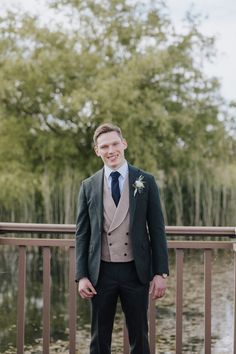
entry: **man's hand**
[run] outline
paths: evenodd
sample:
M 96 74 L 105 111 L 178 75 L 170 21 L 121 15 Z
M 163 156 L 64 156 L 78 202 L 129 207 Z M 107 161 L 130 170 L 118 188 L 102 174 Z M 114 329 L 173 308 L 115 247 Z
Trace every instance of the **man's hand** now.
M 160 298 L 162 298 L 165 294 L 166 289 L 167 285 L 167 279 L 165 279 L 161 276 L 159 275 L 155 275 L 152 280 L 150 285 L 149 294 L 151 294 L 153 300 Z
M 80 295 L 83 299 L 89 299 L 93 297 L 93 296 L 97 294 L 97 293 L 92 284 L 88 278 L 84 277 L 79 280 L 78 287 L 78 291 Z

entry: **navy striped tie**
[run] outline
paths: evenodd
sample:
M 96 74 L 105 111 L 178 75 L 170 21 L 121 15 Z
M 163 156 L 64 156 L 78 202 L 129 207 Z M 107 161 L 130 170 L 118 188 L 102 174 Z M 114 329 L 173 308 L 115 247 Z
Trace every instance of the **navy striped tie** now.
M 113 172 L 110 175 L 112 179 L 111 188 L 112 193 L 112 197 L 116 205 L 117 206 L 119 202 L 120 198 L 120 192 L 119 183 L 119 179 L 120 173 L 117 171 Z

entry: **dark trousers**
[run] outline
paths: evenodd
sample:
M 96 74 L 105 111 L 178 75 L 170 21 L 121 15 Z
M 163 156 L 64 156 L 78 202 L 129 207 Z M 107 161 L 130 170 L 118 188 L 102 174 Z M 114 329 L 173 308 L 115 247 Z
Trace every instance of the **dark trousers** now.
M 131 354 L 150 354 L 148 339 L 148 323 L 147 319 L 148 299 L 149 284 L 142 285 L 138 278 L 135 267 L 134 262 L 120 263 L 112 263 L 102 262 L 101 265 L 98 283 L 96 287 L 97 295 L 94 296 L 91 303 L 92 307 L 91 339 L 90 350 L 90 354 L 111 354 L 111 344 L 112 332 L 118 297 L 119 297 L 124 314 L 128 330 Z

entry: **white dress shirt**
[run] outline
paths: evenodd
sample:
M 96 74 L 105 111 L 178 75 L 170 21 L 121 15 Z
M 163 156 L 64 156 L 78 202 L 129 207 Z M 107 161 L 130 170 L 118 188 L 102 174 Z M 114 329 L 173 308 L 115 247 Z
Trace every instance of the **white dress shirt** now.
M 115 171 L 117 171 L 120 173 L 119 180 L 118 178 L 119 182 L 120 193 L 122 193 L 125 179 L 127 177 L 128 173 L 128 164 L 126 160 L 125 161 L 121 167 L 119 169 L 115 170 L 114 170 L 110 168 L 106 165 L 104 165 L 104 172 L 108 182 L 108 187 L 110 191 L 111 189 L 111 184 L 112 180 L 111 173 Z

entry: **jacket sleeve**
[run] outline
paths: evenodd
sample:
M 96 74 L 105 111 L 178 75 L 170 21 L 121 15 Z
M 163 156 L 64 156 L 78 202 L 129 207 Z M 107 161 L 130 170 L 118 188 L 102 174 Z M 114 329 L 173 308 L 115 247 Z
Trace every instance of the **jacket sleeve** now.
M 147 222 L 151 245 L 152 261 L 152 270 L 153 276 L 157 274 L 161 274 L 165 273 L 169 275 L 168 260 L 168 254 L 166 237 L 164 220 L 161 205 L 159 192 L 158 187 L 155 180 L 152 175 L 150 178 L 149 192 L 148 199 Z
M 76 243 L 76 281 L 78 281 L 84 277 L 88 277 L 88 253 L 90 237 L 91 232 L 90 225 L 90 220 L 88 210 L 87 198 L 86 197 L 84 182 L 83 181 L 79 192 L 78 205 L 78 210 L 76 226 L 76 235 L 75 233 Z

